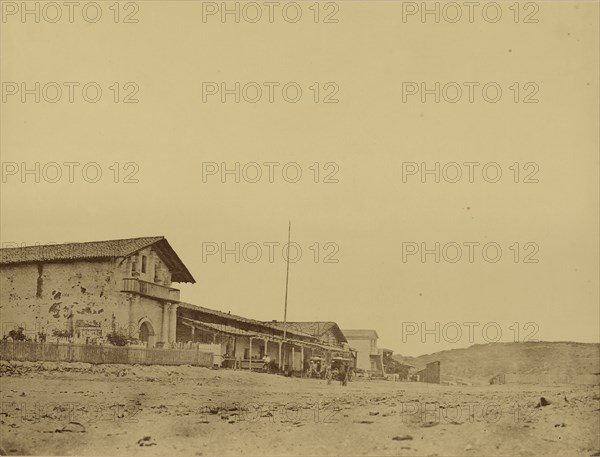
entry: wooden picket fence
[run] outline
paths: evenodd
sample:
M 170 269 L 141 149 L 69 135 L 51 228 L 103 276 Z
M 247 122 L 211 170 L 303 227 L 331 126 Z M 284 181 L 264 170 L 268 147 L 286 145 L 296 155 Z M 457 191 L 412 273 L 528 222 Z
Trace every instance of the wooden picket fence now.
M 213 366 L 213 353 L 201 351 L 197 349 L 152 349 L 140 347 L 126 347 L 53 343 L 43 343 L 0 340 L 0 360 L 19 361 L 78 362 L 97 364 L 129 364 L 152 365 L 189 365 L 209 367 Z

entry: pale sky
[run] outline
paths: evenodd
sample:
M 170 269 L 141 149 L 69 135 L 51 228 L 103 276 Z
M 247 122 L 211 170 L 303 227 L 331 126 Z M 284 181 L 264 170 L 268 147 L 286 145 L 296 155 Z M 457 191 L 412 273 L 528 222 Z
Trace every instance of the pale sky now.
M 402 22 L 401 2 L 339 2 L 336 24 L 314 23 L 311 16 L 295 24 L 203 21 L 200 2 L 139 2 L 138 23 L 35 23 L 9 19 L 2 24 L 0 51 L 3 88 L 0 123 L 2 163 L 16 162 L 18 174 L 4 176 L 0 198 L 1 242 L 25 244 L 100 240 L 164 234 L 198 282 L 181 286 L 184 301 L 261 320 L 283 319 L 286 264 L 280 252 L 292 220 L 292 238 L 303 250 L 302 259 L 290 267 L 288 320 L 334 320 L 342 328 L 374 328 L 380 336 L 379 345 L 407 356 L 484 343 L 480 328 L 494 321 L 502 331 L 501 341 L 513 341 L 516 322 L 521 342 L 535 327 L 537 340 L 600 342 L 598 214 L 598 2 L 539 2 L 538 24 L 514 23 L 512 16 L 493 25 L 480 19 L 472 23 Z M 263 98 L 258 103 L 221 103 L 218 94 L 202 101 L 202 82 L 252 83 L 297 83 L 304 91 L 299 103 L 287 103 L 276 90 L 274 104 Z M 496 84 L 504 90 L 497 104 L 484 101 L 479 90 L 472 104 L 464 97 L 456 103 L 421 101 L 418 94 L 402 102 L 402 82 Z M 499 243 L 503 257 L 496 263 L 486 262 L 476 248 L 473 264 L 464 257 L 455 263 L 411 256 L 403 263 L 401 246 L 405 243 Z M 420 182 L 419 174 L 401 179 L 405 162 L 446 163 L 479 162 L 474 182 Z M 234 164 L 277 162 L 273 183 L 268 182 L 267 167 L 260 182 L 222 183 L 219 174 L 202 179 L 203 162 Z M 454 322 L 479 322 L 471 342 L 467 326 L 456 343 L 430 336 L 402 335 L 411 322 L 425 322 L 428 329 Z M 20 181 L 21 162 L 32 170 L 36 164 L 78 162 L 73 183 L 68 182 L 67 167 L 58 183 Z M 65 92 L 56 104 L 5 93 L 22 82 L 63 85 Z M 203 262 L 203 243 L 224 243 L 231 250 L 238 241 L 254 257 L 253 242 L 263 246 L 262 258 L 255 263 L 212 255 Z M 498 183 L 486 183 L 479 170 L 488 162 L 498 163 L 504 173 Z M 84 101 L 79 88 L 94 81 L 104 90 L 97 104 Z M 84 163 L 96 162 L 103 171 L 98 183 L 87 183 L 80 173 Z M 303 173 L 299 183 L 288 183 L 280 170 L 288 162 L 298 163 Z M 120 100 L 137 84 L 136 104 L 114 103 L 114 83 L 120 82 Z M 338 103 L 314 103 L 314 82 L 319 82 L 321 100 L 336 86 Z M 521 167 L 520 181 L 535 168 L 537 183 L 514 183 L 511 164 Z M 122 169 L 128 161 L 137 164 L 136 183 L 121 182 L 133 168 Z M 320 182 L 334 170 L 337 183 L 312 182 L 317 161 Z M 74 102 L 69 104 L 65 82 L 78 82 Z M 273 264 L 268 259 L 268 242 L 280 242 Z M 522 98 L 536 87 L 538 103 L 522 103 Z M 522 262 L 536 246 L 535 263 Z M 323 262 L 336 249 L 337 264 Z M 514 242 L 519 242 L 519 262 L 514 263 Z M 122 170 L 115 184 L 112 163 Z M 519 104 L 514 99 L 514 82 L 519 84 Z M 50 180 L 54 169 L 45 166 Z

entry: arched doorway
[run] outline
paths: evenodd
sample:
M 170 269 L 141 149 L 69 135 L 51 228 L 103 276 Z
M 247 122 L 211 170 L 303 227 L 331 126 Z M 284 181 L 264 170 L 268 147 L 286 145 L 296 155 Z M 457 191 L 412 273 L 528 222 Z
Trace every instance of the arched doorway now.
M 148 348 L 153 348 L 155 345 L 155 333 L 153 328 L 151 324 L 148 320 L 144 320 L 140 325 L 139 332 L 139 340 L 145 342 Z

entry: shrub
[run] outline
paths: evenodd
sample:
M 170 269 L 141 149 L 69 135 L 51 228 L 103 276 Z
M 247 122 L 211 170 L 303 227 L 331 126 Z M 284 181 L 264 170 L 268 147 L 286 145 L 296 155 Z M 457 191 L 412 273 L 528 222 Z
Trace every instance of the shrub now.
M 8 333 L 8 337 L 12 338 L 13 341 L 26 341 L 30 339 L 24 334 L 24 329 L 23 327 L 19 327 L 16 329 L 10 330 Z M 7 339 L 6 335 L 4 338 Z
M 126 346 L 129 342 L 129 338 L 119 333 L 115 332 L 110 332 L 112 333 L 107 334 L 107 338 L 110 344 L 114 345 L 115 346 Z

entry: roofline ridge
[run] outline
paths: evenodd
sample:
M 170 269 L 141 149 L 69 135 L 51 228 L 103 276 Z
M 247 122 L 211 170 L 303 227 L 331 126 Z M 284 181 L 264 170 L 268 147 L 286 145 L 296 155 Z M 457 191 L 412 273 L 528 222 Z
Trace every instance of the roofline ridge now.
M 121 241 L 131 241 L 145 239 L 155 239 L 158 241 L 166 239 L 164 235 L 158 236 L 148 236 L 129 238 L 124 238 L 103 240 L 70 242 L 49 244 L 37 244 L 15 247 L 0 247 L 0 249 L 19 249 L 32 248 L 46 246 L 60 246 L 76 244 L 78 245 L 100 243 L 112 242 Z

